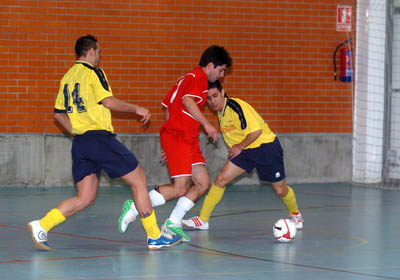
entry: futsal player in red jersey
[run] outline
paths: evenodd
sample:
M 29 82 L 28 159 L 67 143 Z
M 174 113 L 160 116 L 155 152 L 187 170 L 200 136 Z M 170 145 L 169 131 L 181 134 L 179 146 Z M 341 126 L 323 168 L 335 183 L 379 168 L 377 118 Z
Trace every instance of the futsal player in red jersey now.
M 190 237 L 182 229 L 182 220 L 186 213 L 194 206 L 196 201 L 207 191 L 210 185 L 210 179 L 199 144 L 199 127 L 202 125 L 208 137 L 212 139 L 214 143 L 217 141 L 219 132 L 208 121 L 201 112 L 208 96 L 208 82 L 213 82 L 224 77 L 225 72 L 232 64 L 232 60 L 228 52 L 221 46 L 213 45 L 206 49 L 202 55 L 198 66 L 188 73 L 178 79 L 176 83 L 165 97 L 162 103 L 165 109 L 165 121 L 160 132 L 160 139 L 163 152 L 162 156 L 167 162 L 172 184 L 163 185 L 155 188 L 149 194 L 153 208 L 164 204 L 170 200 L 179 198 L 170 216 L 161 227 L 163 232 L 183 236 L 183 241 L 190 242 Z M 131 222 L 135 220 L 138 213 L 132 200 L 127 200 L 124 204 L 119 221 L 119 229 L 121 233 L 126 232 Z M 192 181 L 194 185 L 190 187 Z

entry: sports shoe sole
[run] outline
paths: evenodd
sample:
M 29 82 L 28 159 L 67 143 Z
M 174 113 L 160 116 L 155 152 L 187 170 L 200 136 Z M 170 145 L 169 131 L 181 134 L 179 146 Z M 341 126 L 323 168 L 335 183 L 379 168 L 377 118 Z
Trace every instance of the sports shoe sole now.
M 46 244 L 48 243 L 41 242 L 37 242 L 35 238 L 34 237 L 32 225 L 28 223 L 26 227 L 29 235 L 31 237 L 34 244 L 36 248 L 37 248 L 44 251 L 50 251 L 53 249 L 47 245 Z

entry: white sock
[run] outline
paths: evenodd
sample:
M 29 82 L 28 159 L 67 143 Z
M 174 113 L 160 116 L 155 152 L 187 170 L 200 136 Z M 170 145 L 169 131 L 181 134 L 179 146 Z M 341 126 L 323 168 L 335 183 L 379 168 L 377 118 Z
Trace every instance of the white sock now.
M 187 214 L 186 213 L 195 205 L 195 203 L 186 197 L 180 197 L 178 201 L 169 218 L 172 223 L 181 225 L 183 217 Z
M 149 192 L 149 196 L 151 201 L 152 207 L 156 207 L 165 204 L 166 202 L 162 194 L 153 189 Z M 134 201 L 131 206 L 133 213 L 136 217 L 138 214 L 138 212 L 135 206 Z
M 156 207 L 162 205 L 166 203 L 165 199 L 162 194 L 157 191 L 154 189 L 150 191 L 149 194 L 152 206 L 152 207 Z

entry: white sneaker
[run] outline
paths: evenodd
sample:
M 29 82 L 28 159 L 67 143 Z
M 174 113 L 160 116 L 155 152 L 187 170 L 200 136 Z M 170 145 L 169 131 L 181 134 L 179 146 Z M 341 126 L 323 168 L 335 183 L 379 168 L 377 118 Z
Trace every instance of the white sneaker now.
M 182 224 L 193 229 L 206 230 L 210 229 L 209 228 L 209 223 L 207 222 L 202 221 L 199 217 L 198 215 L 187 220 L 182 220 Z
M 296 213 L 298 214 L 294 213 L 291 214 L 289 219 L 292 220 L 295 224 L 296 225 L 296 229 L 301 229 L 303 228 L 303 224 L 304 220 L 300 212 Z
M 121 214 L 119 218 L 118 223 L 120 233 L 125 233 L 128 229 L 131 223 L 135 221 L 138 214 L 137 212 L 132 209 L 136 207 L 135 206 L 133 200 L 126 200 L 122 208 Z
M 28 234 L 30 235 L 35 246 L 36 247 L 41 250 L 49 251 L 52 249 L 51 248 L 47 242 L 47 233 L 42 227 L 40 224 L 39 220 L 34 220 L 36 221 L 29 222 L 26 227 L 27 227 Z

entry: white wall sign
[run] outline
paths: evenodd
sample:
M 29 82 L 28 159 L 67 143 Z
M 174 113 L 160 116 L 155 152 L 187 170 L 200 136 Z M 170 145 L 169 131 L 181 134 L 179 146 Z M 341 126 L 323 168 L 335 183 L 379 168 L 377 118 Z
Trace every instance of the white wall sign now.
M 350 6 L 337 5 L 337 14 L 336 27 L 336 31 L 340 31 L 349 32 L 351 31 L 351 23 L 352 7 Z

